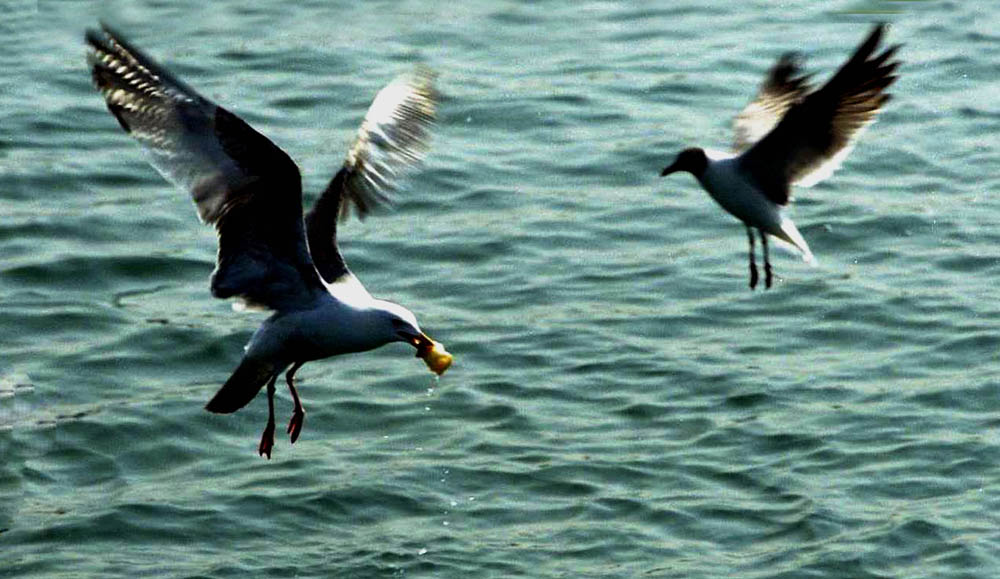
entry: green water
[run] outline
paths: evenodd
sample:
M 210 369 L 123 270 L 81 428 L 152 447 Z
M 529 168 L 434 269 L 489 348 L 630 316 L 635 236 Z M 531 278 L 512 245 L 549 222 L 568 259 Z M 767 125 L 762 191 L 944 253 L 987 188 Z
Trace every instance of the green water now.
M 998 355 L 1000 127 L 1000 18 L 988 3 L 958 2 L 609 2 L 302 2 L 72 2 L 5 0 L 0 10 L 0 577 L 983 577 L 996 577 L 1000 568 L 1000 359 Z M 207 291 L 216 243 L 186 197 L 161 179 L 105 109 L 85 68 L 82 33 L 105 17 L 193 86 L 266 133 L 300 164 L 309 203 L 337 167 L 371 98 L 385 82 L 421 61 L 438 71 L 443 97 L 432 152 L 390 211 L 342 226 L 343 249 L 352 268 L 375 295 L 404 304 L 457 358 L 438 382 L 405 345 L 305 365 L 298 375 L 308 418 L 296 445 L 279 436 L 270 462 L 255 454 L 267 411 L 263 396 L 235 415 L 212 416 L 201 407 L 233 370 L 260 314 L 235 314 Z M 677 150 L 693 144 L 725 149 L 732 117 L 750 98 L 767 67 L 785 50 L 799 50 L 822 79 L 840 63 L 876 20 L 890 22 L 889 42 L 905 42 L 893 100 L 834 178 L 798 194 L 793 215 L 821 264 L 814 268 L 776 251 L 774 289 L 748 291 L 743 227 L 716 207 L 690 177 L 657 178 Z M 283 391 L 278 395 L 279 433 L 292 405 Z

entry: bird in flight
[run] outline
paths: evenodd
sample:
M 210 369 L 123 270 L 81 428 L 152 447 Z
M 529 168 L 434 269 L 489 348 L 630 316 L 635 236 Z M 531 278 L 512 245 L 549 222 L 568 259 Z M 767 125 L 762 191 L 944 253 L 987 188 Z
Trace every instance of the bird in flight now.
M 304 363 L 342 354 L 366 351 L 396 341 L 410 343 L 432 371 L 440 375 L 451 365 L 452 355 L 422 331 L 413 313 L 398 304 L 374 298 L 348 268 L 337 244 L 337 224 L 354 210 L 361 219 L 376 205 L 386 202 L 400 175 L 422 160 L 427 150 L 436 107 L 433 73 L 423 68 L 396 78 L 377 94 L 342 165 L 307 214 L 303 216 L 301 177 L 297 166 L 285 152 L 237 116 L 205 98 L 133 46 L 120 34 L 102 22 L 100 30 L 87 30 L 88 59 L 94 83 L 120 126 L 143 146 L 152 165 L 171 183 L 189 192 L 202 222 L 214 225 L 218 235 L 217 265 L 211 277 L 211 293 L 219 299 L 235 298 L 234 309 L 261 309 L 273 312 L 254 333 L 237 368 L 205 407 L 213 413 L 233 413 L 248 404 L 266 384 L 269 418 L 257 450 L 270 458 L 274 440 L 274 399 L 276 379 L 283 371 L 294 405 L 287 431 L 293 444 L 302 430 L 305 413 L 292 377 Z
M 791 185 L 809 187 L 830 176 L 852 149 L 859 135 L 874 121 L 877 114 L 890 97 L 885 91 L 896 79 L 894 73 L 900 62 L 892 60 L 900 44 L 877 52 L 887 26 L 878 24 L 847 61 L 821 88 L 814 90 L 809 83 L 810 75 L 802 74 L 799 57 L 794 53 L 785 53 L 770 70 L 756 97 L 734 120 L 735 140 L 730 154 L 693 147 L 680 151 L 674 162 L 661 171 L 661 177 L 682 171 L 691 173 L 718 204 L 745 224 L 749 246 L 750 289 L 756 288 L 759 277 L 755 259 L 755 228 L 760 238 L 764 260 L 765 288 L 772 287 L 772 274 L 768 244 L 769 236 L 787 244 L 800 253 L 805 262 L 814 263 L 815 259 L 806 242 L 784 210 L 791 199 Z

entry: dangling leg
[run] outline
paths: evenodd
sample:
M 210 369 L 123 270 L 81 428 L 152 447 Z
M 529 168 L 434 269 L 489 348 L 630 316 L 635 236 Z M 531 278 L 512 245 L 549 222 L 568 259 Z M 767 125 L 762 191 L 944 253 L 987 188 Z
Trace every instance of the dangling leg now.
M 274 411 L 274 405 L 275 383 L 279 374 L 275 373 L 268 382 L 267 386 L 267 390 L 269 413 L 268 422 L 262 435 L 259 447 L 259 455 L 266 456 L 270 460 L 274 439 L 275 422 Z
M 293 382 L 294 374 L 305 362 L 297 362 L 286 372 L 286 382 L 289 388 L 294 403 L 293 413 L 287 429 L 288 434 L 290 434 L 291 443 L 295 443 L 301 431 L 304 420 L 305 413 L 297 392 Z
M 753 290 L 756 286 L 758 281 L 758 272 L 755 260 L 755 240 L 751 226 L 746 227 L 749 244 L 749 257 L 750 279 L 749 287 Z
M 768 289 L 772 287 L 772 270 L 769 258 L 769 248 L 767 238 L 764 232 L 759 230 L 761 239 L 764 258 L 765 282 L 765 288 Z

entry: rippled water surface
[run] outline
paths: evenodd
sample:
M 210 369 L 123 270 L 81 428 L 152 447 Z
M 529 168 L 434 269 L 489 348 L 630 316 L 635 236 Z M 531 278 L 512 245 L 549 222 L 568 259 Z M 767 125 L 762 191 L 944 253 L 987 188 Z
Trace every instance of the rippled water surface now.
M 109 2 L 5 1 L 0 11 L 0 577 L 995 577 L 1000 566 L 999 202 L 1000 16 L 981 2 L 673 2 Z M 375 295 L 404 304 L 457 356 L 455 366 L 437 382 L 404 344 L 306 365 L 298 374 L 308 414 L 303 435 L 293 447 L 280 435 L 270 462 L 255 454 L 267 407 L 264 395 L 236 415 L 210 415 L 202 406 L 233 369 L 261 314 L 235 314 L 207 291 L 215 253 L 214 232 L 200 225 L 187 197 L 162 180 L 109 114 L 88 80 L 81 34 L 104 17 L 204 94 L 244 117 L 299 161 L 310 202 L 336 168 L 373 94 L 393 76 L 423 62 L 438 71 L 443 98 L 432 153 L 391 209 L 341 232 L 348 262 Z M 785 50 L 801 50 L 822 80 L 880 19 L 890 23 L 889 41 L 905 43 L 895 97 L 835 178 L 799 194 L 794 217 L 821 263 L 815 269 L 782 252 L 772 256 L 779 279 L 769 292 L 747 290 L 744 228 L 714 205 L 689 176 L 657 177 L 679 148 L 696 144 L 724 148 L 730 140 L 730 118 L 750 98 L 767 67 Z M 279 432 L 292 406 L 283 388 L 278 397 Z

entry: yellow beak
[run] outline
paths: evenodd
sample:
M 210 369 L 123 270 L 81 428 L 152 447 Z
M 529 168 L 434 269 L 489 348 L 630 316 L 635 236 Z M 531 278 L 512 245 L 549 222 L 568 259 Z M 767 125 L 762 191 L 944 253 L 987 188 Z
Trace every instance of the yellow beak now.
M 430 370 L 438 375 L 442 375 L 451 365 L 453 361 L 453 356 L 444 348 L 443 344 L 435 341 L 422 333 L 421 339 L 415 341 L 415 345 L 417 349 L 416 357 L 423 359 Z

